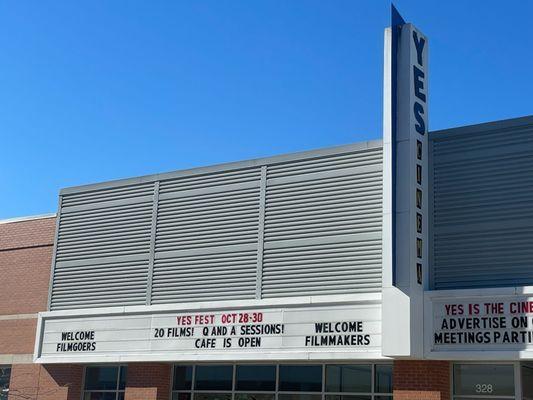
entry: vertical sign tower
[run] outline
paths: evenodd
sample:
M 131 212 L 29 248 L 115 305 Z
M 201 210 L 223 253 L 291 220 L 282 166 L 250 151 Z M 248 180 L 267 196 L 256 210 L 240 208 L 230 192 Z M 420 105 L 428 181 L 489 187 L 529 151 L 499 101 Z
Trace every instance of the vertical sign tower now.
M 384 145 L 383 202 L 383 354 L 387 356 L 404 357 L 421 357 L 423 353 L 423 293 L 427 285 L 428 257 L 428 79 L 428 39 L 415 27 L 404 20 L 392 5 L 391 26 L 385 30 L 383 141 Z

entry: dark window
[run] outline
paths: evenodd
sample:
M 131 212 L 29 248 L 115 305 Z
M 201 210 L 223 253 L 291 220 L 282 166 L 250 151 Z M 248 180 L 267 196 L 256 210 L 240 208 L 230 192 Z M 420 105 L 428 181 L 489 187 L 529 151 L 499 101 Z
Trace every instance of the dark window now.
M 87 367 L 86 371 L 85 390 L 117 390 L 118 371 L 119 367 Z
M 370 393 L 372 390 L 372 365 L 326 365 L 326 392 L 347 392 Z
M 514 366 L 510 364 L 458 364 L 454 366 L 454 394 L 459 396 L 474 396 L 490 398 L 500 396 L 514 396 Z
M 367 395 L 326 395 L 326 400 L 371 400 L 372 398 L 371 396 Z
M 374 392 L 379 393 L 392 393 L 393 387 L 393 369 L 392 365 L 383 365 L 377 364 L 375 367 L 375 385 Z
M 206 393 L 199 392 L 195 393 L 195 400 L 231 400 L 232 395 L 230 394 L 232 393 Z
M 522 395 L 524 399 L 529 399 L 533 398 L 533 363 L 529 362 L 521 364 Z
M 127 368 L 119 366 L 107 366 L 103 367 L 86 367 L 85 377 L 84 400 L 120 400 L 124 398 L 124 392 L 126 384 Z
M 322 366 L 318 365 L 300 365 L 296 366 L 286 365 L 281 365 L 279 368 L 279 390 L 282 391 L 307 392 L 320 392 L 322 389 Z M 289 399 L 292 400 L 302 400 L 300 399 Z
M 322 395 L 318 394 L 304 393 L 280 393 L 278 396 L 278 400 L 320 400 L 322 399 Z
M 174 366 L 174 373 L 173 390 L 192 390 L 192 366 Z
M 0 367 L 0 400 L 7 400 L 9 391 L 10 378 L 11 372 L 11 368 L 9 367 Z
M 224 390 L 232 391 L 233 368 L 232 366 L 224 365 L 216 366 L 196 366 L 195 387 L 196 390 L 219 390 L 226 391 Z M 204 400 L 217 400 L 215 399 L 209 398 Z
M 121 367 L 120 369 L 119 386 L 119 390 L 125 390 L 126 385 L 127 369 L 126 367 Z
M 242 400 L 392 400 L 392 364 L 382 364 L 284 365 L 248 364 L 238 365 L 175 365 L 173 373 L 172 400 Z
M 117 393 L 115 392 L 86 392 L 85 395 L 84 400 L 117 400 Z M 118 399 L 123 399 L 123 397 L 118 397 Z
M 174 392 L 173 395 L 172 399 L 175 400 L 190 400 L 192 397 L 191 393 L 183 392 Z
M 275 391 L 276 387 L 276 367 L 272 365 L 240 365 L 236 367 L 236 385 L 235 389 L 239 391 Z
M 274 392 L 270 394 L 268 393 L 236 393 L 235 395 L 235 399 L 233 400 L 274 400 L 275 396 Z

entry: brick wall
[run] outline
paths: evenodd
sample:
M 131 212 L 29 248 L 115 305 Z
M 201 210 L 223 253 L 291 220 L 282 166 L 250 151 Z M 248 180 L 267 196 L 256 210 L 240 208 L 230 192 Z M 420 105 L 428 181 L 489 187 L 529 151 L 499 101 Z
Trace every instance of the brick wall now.
M 78 365 L 46 365 L 46 366 L 35 364 L 18 364 L 12 366 L 9 394 L 8 400 L 80 400 L 81 396 L 81 388 L 83 367 Z
M 128 365 L 127 380 L 127 386 L 125 392 L 125 400 L 169 400 L 171 376 L 171 364 L 147 363 L 133 363 Z
M 35 313 L 46 310 L 56 219 L 52 217 L 0 224 L 0 275 L 2 279 L 2 290 L 0 290 L 0 315 L 9 317 L 0 321 L 0 354 L 26 354 L 33 353 L 36 324 Z
M 394 361 L 394 400 L 450 400 L 450 362 L 446 361 L 399 360 Z
M 0 320 L 0 354 L 29 354 L 34 352 L 34 344 L 36 333 L 37 318 L 32 318 L 30 319 Z
M 55 232 L 56 217 L 45 217 L 40 218 L 17 221 L 0 224 L 0 236 L 2 239 L 0 246 L 1 250 L 33 247 L 53 244 Z
M 33 354 L 38 311 L 46 311 L 56 218 L 52 217 L 5 223 L 0 223 L 0 275 L 2 282 L 0 295 L 0 355 Z M 9 392 L 9 400 L 79 400 L 81 395 L 80 389 L 81 381 L 81 367 L 69 365 L 61 367 L 47 367 L 35 364 L 13 364 L 11 368 L 11 376 Z
M 0 224 L 0 275 L 2 279 L 2 289 L 0 293 L 0 315 L 27 314 L 46 310 L 55 230 L 55 218 L 44 218 L 32 220 Z

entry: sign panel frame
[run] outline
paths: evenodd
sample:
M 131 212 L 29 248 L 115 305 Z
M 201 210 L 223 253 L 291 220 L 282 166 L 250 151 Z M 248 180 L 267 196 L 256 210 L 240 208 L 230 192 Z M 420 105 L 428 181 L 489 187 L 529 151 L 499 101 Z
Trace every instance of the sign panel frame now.
M 529 346 L 513 343 L 504 344 L 502 336 L 500 336 L 497 343 L 493 343 L 492 334 L 495 330 L 508 333 L 517 330 L 511 326 L 511 316 L 509 312 L 509 304 L 526 301 L 533 302 L 533 286 L 515 287 L 429 291 L 425 292 L 424 319 L 425 331 L 424 338 L 425 358 L 439 360 L 478 361 L 506 361 L 533 360 L 533 342 Z M 505 318 L 505 328 L 499 329 L 485 328 L 478 330 L 467 328 L 460 332 L 487 332 L 490 336 L 490 342 L 477 347 L 470 344 L 448 344 L 440 348 L 434 344 L 434 334 L 443 331 L 437 328 L 435 320 L 442 319 L 444 308 L 447 304 L 450 318 L 458 317 L 465 318 L 475 316 L 475 314 L 469 315 L 468 304 L 480 306 L 480 316 L 486 316 L 483 310 L 485 304 L 494 305 L 495 309 L 489 316 Z M 529 319 L 528 323 L 533 336 L 533 312 L 527 313 L 517 313 L 517 316 L 525 316 Z M 452 327 L 449 331 L 458 332 L 458 328 Z M 459 309 L 458 305 L 463 305 L 463 310 Z M 502 304 L 501 309 L 498 308 L 497 304 Z
M 39 314 L 34 359 L 35 363 L 90 363 L 97 362 L 196 361 L 327 360 L 369 360 L 382 359 L 381 350 L 381 294 L 359 294 L 357 295 L 298 297 L 282 301 L 278 299 L 193 303 L 170 305 L 117 307 L 81 310 L 44 312 Z M 257 326 L 268 324 L 275 328 L 269 333 L 256 335 Z M 135 325 L 133 332 L 128 330 L 123 321 Z M 262 321 L 252 321 L 254 314 L 261 314 Z M 234 346 L 226 347 L 228 337 Z

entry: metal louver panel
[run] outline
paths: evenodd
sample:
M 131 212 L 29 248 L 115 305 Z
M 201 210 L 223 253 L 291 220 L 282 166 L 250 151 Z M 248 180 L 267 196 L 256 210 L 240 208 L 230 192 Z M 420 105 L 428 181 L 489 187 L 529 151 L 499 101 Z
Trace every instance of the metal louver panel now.
M 205 254 L 188 255 L 159 259 L 155 261 L 154 269 L 152 303 L 157 304 L 172 302 L 207 301 L 230 299 L 251 299 L 255 297 L 257 254 L 256 248 L 245 251 L 232 251 L 225 253 L 220 250 L 213 254 Z
M 226 299 L 246 299 L 255 297 L 260 189 L 260 167 L 240 170 L 210 174 L 161 182 L 155 246 L 155 258 L 152 289 L 152 304 L 182 301 L 192 301 Z
M 257 234 L 259 199 L 259 187 L 225 192 L 186 196 L 168 199 L 161 199 L 159 203 L 157 229 L 156 252 L 165 251 L 226 245 L 231 244 L 248 244 L 257 242 Z
M 441 289 L 531 285 L 533 281 L 533 213 L 531 206 L 533 199 L 533 124 L 517 126 L 500 127 L 487 125 L 484 129 L 469 132 L 467 127 L 456 133 L 452 130 L 430 136 L 433 156 L 433 216 L 431 260 L 433 288 Z
M 147 253 L 149 249 L 149 239 L 151 224 L 151 203 L 139 203 L 130 205 L 71 212 L 64 208 L 61 216 L 56 255 L 56 261 L 63 261 L 80 260 L 88 258 L 140 254 Z
M 59 309 L 140 304 L 145 302 L 151 227 L 152 223 L 153 183 L 94 191 L 78 194 L 69 194 L 63 195 L 56 245 L 54 273 L 50 306 L 52 310 Z
M 51 305 L 51 310 L 124 305 L 137 305 L 145 303 L 148 264 L 147 260 L 119 261 L 103 260 L 95 265 L 65 263 L 56 265 Z
M 381 242 L 382 152 L 380 142 L 341 147 L 130 179 L 62 190 L 54 255 L 53 273 L 49 306 L 51 310 L 205 301 L 269 298 L 308 295 L 347 294 L 379 291 L 381 287 Z
M 381 286 L 382 157 L 380 147 L 352 153 L 269 166 L 266 195 L 262 292 L 264 297 L 273 297 L 349 293 L 379 291 Z
M 381 284 L 381 239 L 360 240 L 363 238 L 353 238 L 347 237 L 348 241 L 329 244 L 310 244 L 295 245 L 288 247 L 265 249 L 263 269 L 263 294 L 265 298 L 274 297 L 373 292 L 378 291 Z
M 288 163 L 274 164 L 269 166 L 268 175 L 269 179 L 321 172 L 331 171 L 335 172 L 352 168 L 370 166 L 374 167 L 382 164 L 382 146 L 351 153 L 347 153 L 320 157 L 314 157 Z

